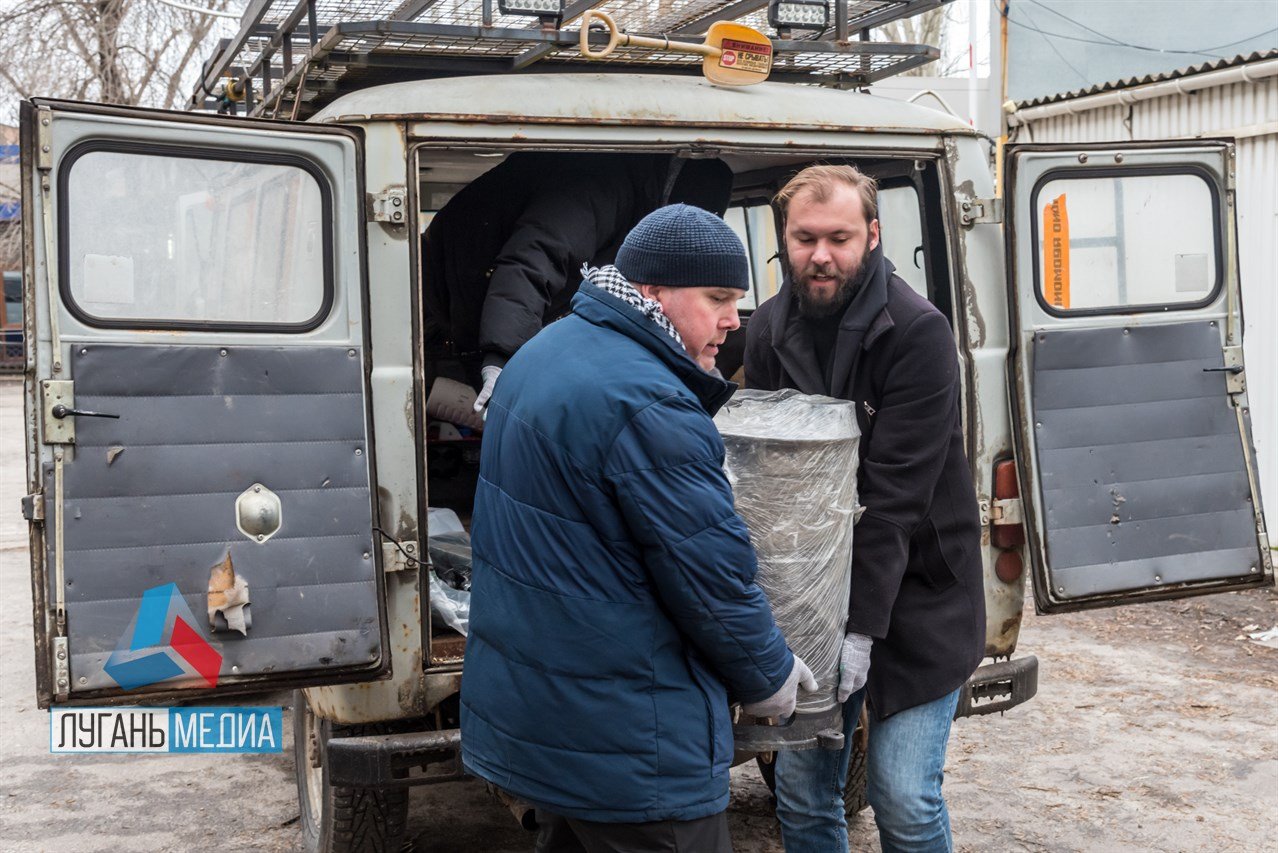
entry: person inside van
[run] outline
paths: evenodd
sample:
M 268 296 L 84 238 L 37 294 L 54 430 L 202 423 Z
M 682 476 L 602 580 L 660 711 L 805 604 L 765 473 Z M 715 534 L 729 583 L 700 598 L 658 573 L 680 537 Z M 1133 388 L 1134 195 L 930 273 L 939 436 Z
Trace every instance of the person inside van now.
M 807 167 L 784 186 L 773 201 L 782 219 L 786 278 L 778 294 L 758 307 L 747 328 L 744 377 L 748 388 L 791 389 L 856 401 L 860 430 L 859 502 L 867 508 L 856 527 L 846 636 L 841 657 L 839 698 L 844 704 L 845 746 L 841 753 L 818 750 L 778 753 L 776 767 L 777 812 L 787 853 L 848 849 L 843 796 L 853 732 L 864 702 L 870 710 L 867 787 L 884 851 L 951 851 L 949 819 L 941 789 L 946 746 L 961 687 L 978 666 L 984 652 L 985 616 L 978 508 L 964 447 L 960 416 L 960 377 L 955 342 L 947 318 L 899 277 L 880 246 L 875 181 L 849 165 Z
M 538 807 L 540 853 L 605 850 L 721 852 L 731 850 L 726 814 L 733 749 L 729 698 L 757 717 L 789 717 L 800 689 L 818 689 L 809 668 L 790 651 L 755 580 L 756 557 L 723 468 L 726 449 L 711 418 L 736 387 L 711 373 L 718 347 L 739 322 L 736 305 L 751 284 L 742 242 L 721 218 L 698 208 L 674 204 L 647 215 L 626 237 L 613 266 L 592 269 L 573 299 L 570 315 L 543 330 L 515 354 L 489 403 L 474 516 L 471 618 L 461 685 L 462 760 L 467 771 Z
M 688 159 L 662 154 L 595 154 L 518 151 L 460 191 L 434 216 L 422 239 L 422 275 L 427 347 L 443 345 L 462 359 L 471 382 L 481 389 L 474 410 L 482 411 L 507 360 L 549 321 L 563 314 L 576 290 L 583 264 L 601 266 L 612 262 L 625 236 L 642 217 L 666 203 L 683 202 L 722 215 L 728 207 L 732 183 L 732 170 L 719 159 Z

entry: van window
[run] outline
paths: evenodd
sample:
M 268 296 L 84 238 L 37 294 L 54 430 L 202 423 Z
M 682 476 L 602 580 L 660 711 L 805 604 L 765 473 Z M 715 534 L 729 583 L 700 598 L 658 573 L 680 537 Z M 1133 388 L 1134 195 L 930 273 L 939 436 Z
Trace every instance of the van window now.
M 757 201 L 729 208 L 725 215 L 725 221 L 731 226 L 746 248 L 750 266 L 753 288 L 738 304 L 740 310 L 752 310 L 779 290 L 782 282 L 782 270 L 778 257 L 779 246 L 774 212 L 768 201 Z
M 61 279 L 68 305 L 83 321 L 96 325 L 139 327 L 240 327 L 265 329 L 319 325 L 331 302 L 331 207 L 328 188 L 308 162 L 274 157 L 272 162 L 253 162 L 253 155 L 197 155 L 178 149 L 173 155 L 106 148 L 71 153 L 71 167 L 63 170 L 62 207 L 66 237 Z
M 1035 271 L 1039 301 L 1051 313 L 1096 312 L 1114 309 L 1191 307 L 1212 301 L 1223 277 L 1218 232 L 1214 225 L 1219 202 L 1211 185 L 1198 174 L 1092 175 L 1076 172 L 1080 177 L 1047 178 L 1036 190 L 1032 202 L 1036 239 Z
M 929 298 L 926 266 L 924 262 L 924 231 L 918 191 L 911 182 L 881 186 L 878 192 L 878 216 L 880 223 L 880 236 L 884 249 L 884 256 L 895 265 L 897 274 L 917 292 L 925 298 Z
M 2 321 L 4 327 L 21 327 L 23 322 L 23 305 L 22 282 L 20 273 L 13 271 L 4 271 L 3 276 L 4 301 Z

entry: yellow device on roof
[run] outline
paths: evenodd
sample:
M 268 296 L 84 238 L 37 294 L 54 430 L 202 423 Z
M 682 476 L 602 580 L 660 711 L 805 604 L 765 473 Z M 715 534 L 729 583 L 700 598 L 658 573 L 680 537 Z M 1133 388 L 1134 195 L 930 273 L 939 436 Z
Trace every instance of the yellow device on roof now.
M 702 70 L 705 77 L 713 83 L 736 86 L 749 85 L 767 80 L 772 66 L 773 48 L 770 39 L 759 31 L 744 25 L 726 21 L 715 22 L 708 30 L 705 42 L 701 44 L 671 40 L 667 35 L 660 38 L 630 35 L 620 31 L 611 16 L 602 11 L 590 10 L 582 15 L 579 44 L 581 54 L 589 59 L 600 60 L 606 58 L 618 47 L 645 47 L 668 52 L 696 53 L 703 56 Z M 599 51 L 592 51 L 589 44 L 589 27 L 597 20 L 608 29 L 609 40 Z

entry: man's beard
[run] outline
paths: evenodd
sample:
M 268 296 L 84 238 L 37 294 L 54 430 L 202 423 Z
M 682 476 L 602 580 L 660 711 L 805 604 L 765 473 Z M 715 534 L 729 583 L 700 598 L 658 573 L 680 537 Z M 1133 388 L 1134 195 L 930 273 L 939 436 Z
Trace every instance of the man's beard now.
M 848 276 L 836 279 L 836 285 L 830 300 L 815 299 L 810 284 L 811 276 L 819 272 L 823 274 L 827 271 L 810 267 L 802 272 L 794 270 L 786 256 L 782 255 L 783 265 L 792 283 L 798 309 L 802 316 L 812 319 L 822 319 L 843 312 L 861 285 L 871 250 L 868 246 Z

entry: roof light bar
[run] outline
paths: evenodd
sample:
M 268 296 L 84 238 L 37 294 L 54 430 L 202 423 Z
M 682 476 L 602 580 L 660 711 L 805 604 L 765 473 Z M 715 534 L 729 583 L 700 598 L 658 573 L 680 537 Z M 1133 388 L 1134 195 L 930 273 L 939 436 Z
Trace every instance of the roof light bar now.
M 498 0 L 498 8 L 502 15 L 524 16 L 561 19 L 565 8 L 565 0 Z
M 777 30 L 793 29 L 823 31 L 829 27 L 829 9 L 826 0 L 770 0 L 768 11 L 768 23 Z

